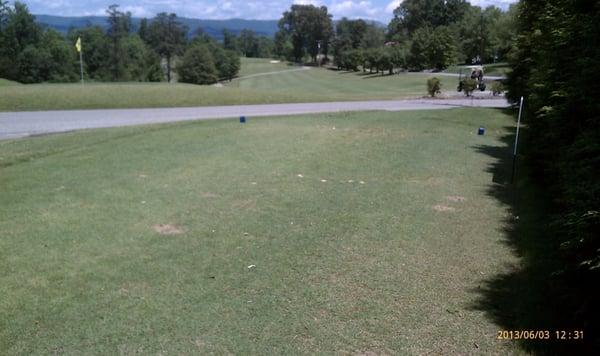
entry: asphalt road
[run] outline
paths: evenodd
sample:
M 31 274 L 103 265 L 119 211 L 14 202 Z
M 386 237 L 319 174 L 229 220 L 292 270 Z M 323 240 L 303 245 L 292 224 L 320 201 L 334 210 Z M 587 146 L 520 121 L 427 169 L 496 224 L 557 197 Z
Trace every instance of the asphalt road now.
M 457 73 L 433 72 L 415 72 L 413 72 L 415 73 L 426 75 L 433 77 L 437 76 L 454 77 L 458 78 L 461 76 Z M 507 78 L 504 76 L 494 76 L 484 75 L 483 80 L 487 81 L 503 80 Z M 462 75 L 463 79 L 467 74 L 463 73 Z
M 176 108 L 135 109 L 85 110 L 53 111 L 17 112 L 0 112 L 0 139 L 7 139 L 86 129 L 127 126 L 194 120 L 236 118 L 243 115 L 249 118 L 264 116 L 276 116 L 353 111 L 372 111 L 379 110 L 390 111 L 447 109 L 457 107 L 505 107 L 509 105 L 502 99 L 489 99 L 479 98 L 469 99 L 464 97 L 459 99 L 421 99 L 386 101 L 338 102 L 286 104 L 247 105 Z

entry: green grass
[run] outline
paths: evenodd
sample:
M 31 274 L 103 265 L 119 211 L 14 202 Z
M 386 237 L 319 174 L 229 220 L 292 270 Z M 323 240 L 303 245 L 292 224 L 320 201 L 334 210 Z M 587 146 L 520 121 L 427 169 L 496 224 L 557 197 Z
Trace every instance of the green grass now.
M 13 81 L 11 81 L 6 79 L 0 78 L 0 87 L 9 86 L 21 85 L 20 83 Z
M 283 71 L 293 69 L 295 67 L 285 62 L 271 63 L 272 59 L 252 58 L 247 58 L 241 57 L 241 64 L 242 64 L 239 76 L 243 76 L 259 74 L 270 72 L 279 71 Z
M 192 85 L 186 84 L 148 83 L 103 83 L 99 84 L 46 84 L 24 85 L 16 87 L 0 87 L 0 111 L 51 110 L 121 108 L 185 107 L 195 106 L 276 103 L 307 101 L 323 101 L 319 97 L 308 93 L 302 97 L 297 97 L 275 92 L 243 90 L 236 88 Z
M 159 83 L 110 83 L 81 85 L 77 83 L 69 84 L 43 84 L 0 87 L 0 111 L 120 108 L 169 107 L 278 103 L 304 102 L 341 101 L 420 97 L 426 95 L 426 76 L 415 74 L 406 74 L 383 77 L 333 71 L 322 68 L 314 68 L 304 71 L 291 71 L 299 68 L 284 63 L 272 64 L 267 59 L 243 59 L 241 75 L 249 75 L 282 70 L 287 72 L 234 80 L 223 87 Z
M 485 72 L 487 75 L 498 76 L 506 76 L 511 70 L 510 66 L 506 63 L 498 63 L 494 64 L 489 64 L 484 66 Z
M 515 343 L 496 341 L 497 327 L 483 311 L 473 309 L 482 281 L 513 267 L 518 260 L 503 242 L 506 208 L 486 193 L 493 180 L 488 168 L 497 159 L 483 153 L 477 147 L 505 147 L 500 139 L 513 120 L 499 110 L 457 109 L 444 111 L 347 113 L 315 116 L 252 119 L 244 126 L 231 119 L 88 131 L 0 142 L 0 310 L 0 350 L 8 354 L 190 354 L 194 353 L 277 354 L 317 353 L 456 354 L 508 354 L 517 352 Z M 178 235 L 160 235 L 152 226 L 171 223 L 185 232 Z M 474 134 L 481 124 L 488 128 L 485 137 Z
M 328 101 L 391 99 L 414 97 L 421 97 L 426 95 L 426 82 L 428 77 L 421 74 L 404 74 L 388 76 L 340 71 L 312 67 L 308 70 L 287 72 L 274 75 L 259 76 L 248 78 L 241 78 L 228 84 L 228 86 L 253 91 L 271 91 L 282 94 L 298 97 L 309 94 L 314 95 Z
M 483 65 L 485 75 L 494 76 L 506 76 L 511 69 L 508 63 L 502 63 L 488 64 Z M 444 71 L 450 73 L 459 73 L 462 68 L 463 74 L 471 74 L 468 72 L 468 66 L 461 65 L 459 66 L 451 66 Z

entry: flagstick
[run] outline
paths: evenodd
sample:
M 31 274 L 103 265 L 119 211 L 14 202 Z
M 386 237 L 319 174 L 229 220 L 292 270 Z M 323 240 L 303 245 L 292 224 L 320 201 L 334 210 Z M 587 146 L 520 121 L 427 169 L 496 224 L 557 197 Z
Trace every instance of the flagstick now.
M 518 141 L 519 137 L 520 125 L 522 113 L 524 99 L 522 96 L 520 100 L 520 105 L 518 119 L 516 133 L 514 148 L 513 155 L 513 164 L 512 169 L 511 184 L 515 183 L 514 182 L 515 172 L 516 168 L 517 152 Z
M 82 53 L 82 52 L 80 49 L 79 53 L 80 59 L 80 70 L 81 78 L 81 82 L 82 86 L 84 84 L 83 71 Z

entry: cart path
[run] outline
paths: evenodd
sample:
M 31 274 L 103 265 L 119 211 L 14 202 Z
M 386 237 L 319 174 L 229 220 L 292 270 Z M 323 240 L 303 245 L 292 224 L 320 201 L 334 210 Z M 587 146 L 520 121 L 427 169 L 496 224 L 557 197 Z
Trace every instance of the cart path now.
M 128 126 L 196 120 L 235 118 L 243 115 L 249 117 L 298 115 L 303 114 L 330 113 L 349 111 L 375 111 L 379 110 L 390 111 L 447 109 L 459 107 L 475 107 L 502 108 L 510 105 L 503 99 L 463 98 L 453 99 L 419 99 L 375 101 L 306 103 L 251 105 L 218 106 L 171 108 L 85 110 L 12 112 L 0 112 L 0 139 L 8 139 L 86 129 Z
M 234 81 L 246 79 L 256 77 L 265 76 L 284 73 L 302 71 L 310 70 L 312 68 L 310 67 L 305 66 L 298 68 L 294 69 L 282 70 L 278 71 L 266 72 L 259 73 L 242 76 L 237 77 L 232 79 L 232 81 Z
M 431 76 L 433 77 L 438 76 L 442 76 L 459 78 L 461 75 L 457 73 L 435 72 L 409 72 L 407 73 L 414 74 L 419 74 Z M 504 76 L 493 76 L 485 75 L 484 73 L 483 79 L 486 80 L 490 80 L 494 81 L 499 80 L 503 80 L 508 79 Z M 462 78 L 467 77 L 469 76 L 463 73 Z

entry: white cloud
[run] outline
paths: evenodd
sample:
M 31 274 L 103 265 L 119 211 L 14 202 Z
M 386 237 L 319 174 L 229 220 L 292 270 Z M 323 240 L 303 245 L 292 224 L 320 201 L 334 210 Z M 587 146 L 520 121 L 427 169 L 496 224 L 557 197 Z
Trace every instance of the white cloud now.
M 321 4 L 322 3 L 318 0 L 294 0 L 293 3 L 293 4 L 302 5 L 309 5 L 320 6 Z
M 502 9 L 507 9 L 510 4 L 517 2 L 517 0 L 469 0 L 469 1 L 472 5 L 479 6 L 484 8 L 488 6 L 494 6 L 498 7 Z
M 353 18 L 361 17 L 386 22 L 392 18 L 394 9 L 398 7 L 402 0 L 245 0 L 122 0 L 115 1 L 103 0 L 88 0 L 84 1 L 70 0 L 22 0 L 34 14 L 44 14 L 68 16 L 95 15 L 104 15 L 108 5 L 114 2 L 121 4 L 121 11 L 130 11 L 135 16 L 151 17 L 160 12 L 172 12 L 182 17 L 213 19 L 243 18 L 250 19 L 279 19 L 284 11 L 288 10 L 291 4 L 297 4 L 321 6 L 327 6 L 331 14 L 337 19 L 345 16 Z M 518 0 L 469 0 L 472 4 L 483 7 L 493 5 L 506 9 L 508 5 Z
M 402 1 L 400 0 L 393 0 L 395 1 L 391 1 L 387 6 L 385 10 L 388 13 L 393 13 L 394 10 L 399 7 Z
M 120 11 L 126 12 L 130 12 L 131 13 L 133 17 L 151 17 L 155 15 L 146 8 L 141 6 L 125 6 L 121 8 L 120 7 Z
M 373 5 L 371 1 L 356 1 L 346 0 L 340 2 L 334 1 L 330 8 L 329 12 L 333 14 L 336 18 L 343 17 L 356 18 L 361 17 L 363 18 L 376 19 L 381 9 Z

